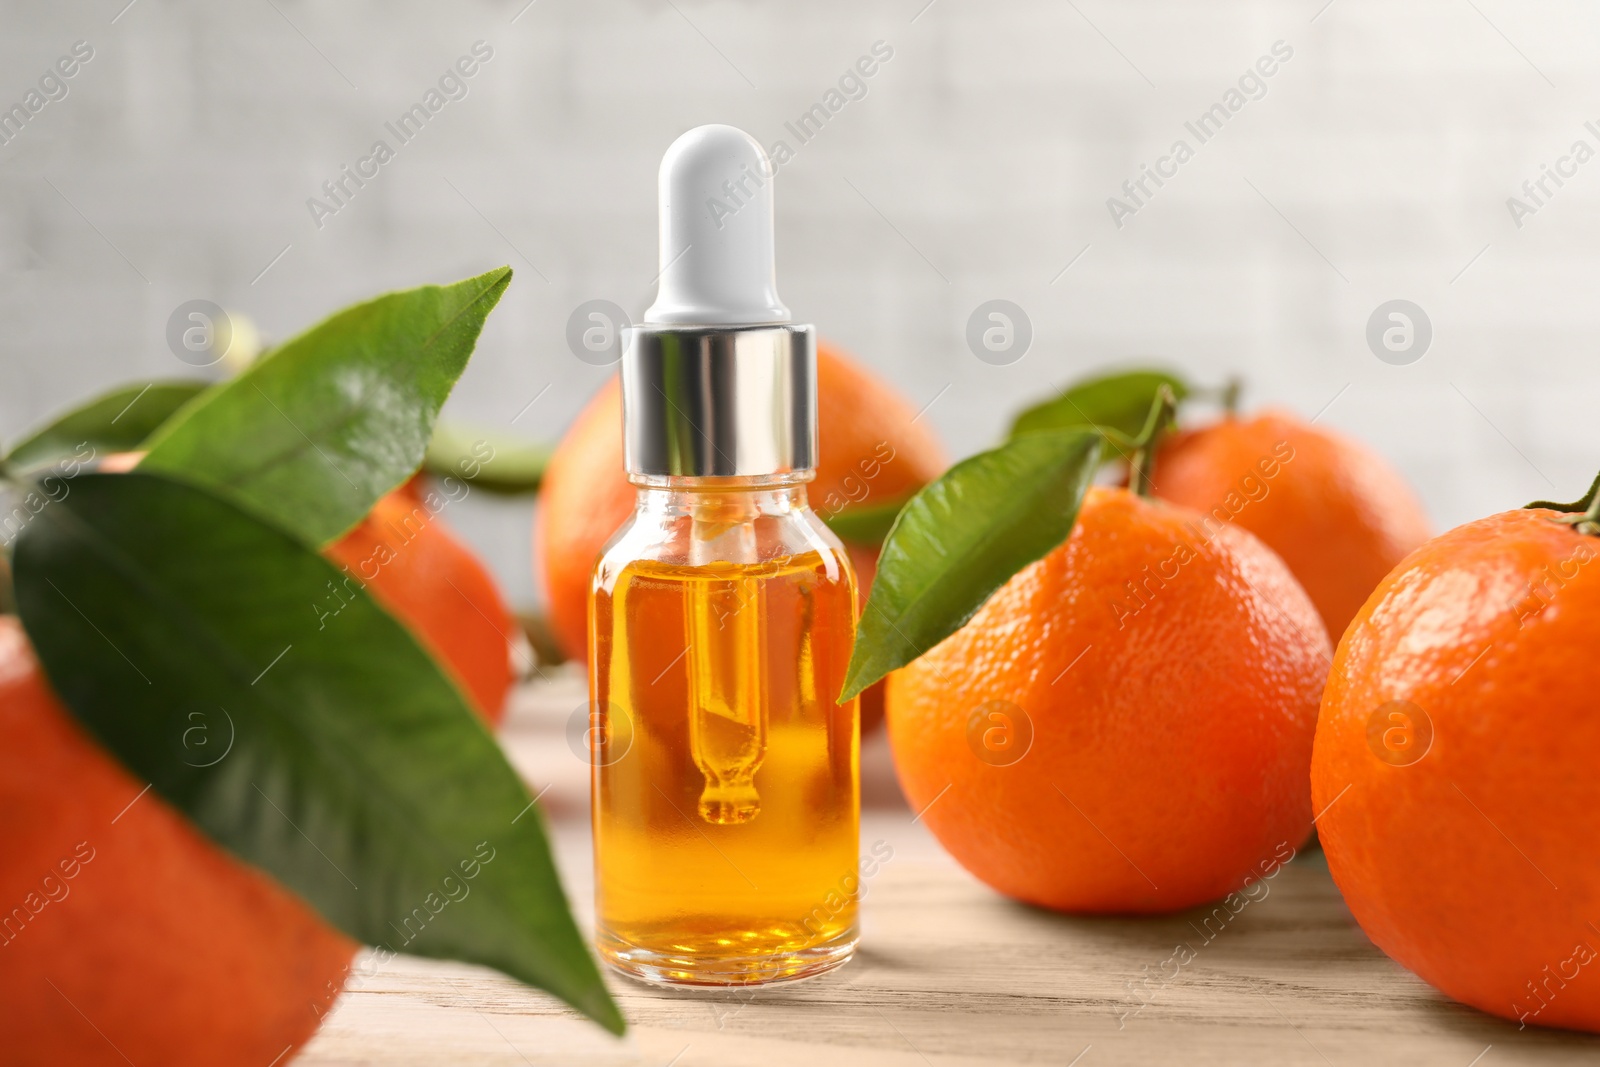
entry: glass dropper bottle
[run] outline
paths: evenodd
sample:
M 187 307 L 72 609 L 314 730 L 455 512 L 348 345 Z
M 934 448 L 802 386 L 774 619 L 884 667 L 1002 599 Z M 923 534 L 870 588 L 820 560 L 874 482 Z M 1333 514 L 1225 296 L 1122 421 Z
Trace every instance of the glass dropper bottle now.
M 591 586 L 589 650 L 593 757 L 592 802 L 599 953 L 614 968 L 641 980 L 681 985 L 743 985 L 807 977 L 848 961 L 857 941 L 859 803 L 857 702 L 837 703 L 855 632 L 856 582 L 844 549 L 807 505 L 818 450 L 814 329 L 792 322 L 774 287 L 773 171 L 757 141 L 730 125 L 690 130 L 669 147 L 660 169 L 660 278 L 657 300 L 627 336 L 622 371 L 626 468 L 638 491 L 637 510 L 601 555 Z

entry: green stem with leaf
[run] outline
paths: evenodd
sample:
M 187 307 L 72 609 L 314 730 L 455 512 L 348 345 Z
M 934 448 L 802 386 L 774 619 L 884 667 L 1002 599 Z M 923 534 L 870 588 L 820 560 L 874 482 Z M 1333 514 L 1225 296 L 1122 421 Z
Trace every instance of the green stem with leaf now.
M 1134 448 L 1130 466 L 1130 487 L 1136 495 L 1147 498 L 1151 495 L 1153 488 L 1150 477 L 1160 439 L 1174 422 L 1177 408 L 1177 400 L 1172 390 L 1163 384 L 1159 390 L 1138 438 L 1133 442 Z
M 1524 507 L 1528 509 L 1544 509 L 1563 513 L 1557 521 L 1573 526 L 1578 533 L 1588 536 L 1600 536 L 1600 475 L 1597 475 L 1585 495 L 1577 501 L 1566 503 L 1546 501 L 1534 501 Z
M 841 698 L 847 700 L 898 667 L 905 666 L 964 625 L 1004 584 L 1025 567 L 1052 552 L 1070 536 L 1083 501 L 1110 444 L 1132 458 L 1134 491 L 1149 494 L 1148 472 L 1162 433 L 1173 423 L 1179 392 L 1164 381 L 1153 381 L 1154 391 L 1131 435 L 1119 426 L 1075 424 L 1069 428 L 1038 428 L 1017 434 L 999 447 L 965 459 L 917 493 L 898 514 L 885 539 L 871 593 L 863 613 Z

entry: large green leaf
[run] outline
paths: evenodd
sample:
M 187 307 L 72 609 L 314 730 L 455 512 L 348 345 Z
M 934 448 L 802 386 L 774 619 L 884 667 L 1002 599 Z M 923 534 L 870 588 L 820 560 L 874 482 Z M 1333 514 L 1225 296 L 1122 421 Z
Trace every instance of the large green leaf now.
M 465 366 L 486 317 L 508 285 L 512 271 L 505 267 L 449 286 L 428 286 L 386 295 L 341 312 L 281 346 L 166 425 L 152 441 L 142 469 L 165 472 L 221 491 L 315 545 L 332 541 L 361 519 L 378 498 L 411 475 L 422 463 L 441 406 Z
M 405 629 L 337 568 L 288 533 L 203 488 L 140 471 L 119 475 L 87 474 L 72 481 L 70 495 L 46 505 L 19 537 L 14 556 L 16 593 L 23 621 L 52 684 L 73 711 L 117 757 L 227 849 L 271 873 L 352 937 L 399 951 L 485 964 L 553 993 L 616 1032 L 624 1027 L 567 908 L 539 817 L 525 788 L 461 693 Z
M 553 450 L 548 446 L 510 436 L 498 431 L 466 426 L 441 420 L 427 449 L 423 467 L 428 473 L 440 478 L 453 477 L 469 481 L 473 486 L 498 495 L 515 496 L 537 493 Z
M 1134 370 L 1095 377 L 1072 384 L 1057 396 L 1025 410 L 1013 421 L 1010 436 L 1039 431 L 1090 428 L 1109 428 L 1129 438 L 1141 430 L 1161 387 L 1165 384 L 1172 390 L 1175 400 L 1182 401 L 1192 391 L 1184 380 L 1171 373 L 1158 370 Z
M 70 458 L 83 461 L 110 453 L 135 449 L 181 407 L 209 387 L 211 382 L 192 380 L 138 382 L 112 390 L 62 414 L 11 448 L 4 458 L 4 465 L 16 471 Z
M 1093 430 L 1033 432 L 961 462 L 917 493 L 900 513 L 883 546 L 869 599 L 863 613 L 841 700 L 852 697 L 891 671 L 907 664 L 957 630 L 1013 575 L 1057 547 L 1069 535 L 1101 457 L 1102 437 Z

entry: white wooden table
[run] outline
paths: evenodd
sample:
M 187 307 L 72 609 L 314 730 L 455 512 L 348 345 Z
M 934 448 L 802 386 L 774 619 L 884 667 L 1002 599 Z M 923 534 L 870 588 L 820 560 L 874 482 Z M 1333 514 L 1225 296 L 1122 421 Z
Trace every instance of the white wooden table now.
M 483 969 L 399 957 L 346 994 L 297 1063 L 311 1067 L 358 1065 L 642 1065 L 646 1067 L 819 1067 L 992 1064 L 1302 1064 L 1324 1067 L 1394 1063 L 1455 1067 L 1600 1062 L 1600 1038 L 1515 1026 L 1448 1001 L 1373 948 L 1349 916 L 1318 852 L 1306 853 L 1277 874 L 1268 896 L 1245 907 L 1217 936 L 1205 942 L 1185 915 L 1137 920 L 1071 918 L 1018 905 L 993 894 L 946 857 L 898 799 L 881 734 L 864 752 L 863 847 L 885 840 L 895 855 L 867 885 L 862 949 L 842 971 L 800 984 L 726 993 L 668 993 L 617 978 L 609 979 L 632 1028 L 616 1040 L 543 995 Z M 564 731 L 566 716 L 584 702 L 581 679 L 559 673 L 519 693 L 503 736 L 514 763 L 545 793 L 564 879 L 584 923 L 590 920 L 586 766 L 570 749 Z M 1197 958 L 1179 970 L 1163 965 L 1181 940 L 1197 947 Z

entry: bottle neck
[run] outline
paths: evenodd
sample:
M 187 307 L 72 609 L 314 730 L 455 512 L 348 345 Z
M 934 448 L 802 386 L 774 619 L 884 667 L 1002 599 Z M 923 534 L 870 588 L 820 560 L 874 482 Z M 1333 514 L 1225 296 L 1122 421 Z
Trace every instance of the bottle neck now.
M 640 511 L 691 513 L 703 515 L 709 512 L 736 512 L 748 515 L 772 515 L 809 510 L 805 485 L 815 478 L 815 470 L 808 469 L 781 474 L 743 477 L 692 477 L 630 474 L 629 479 L 638 488 L 637 505 Z

